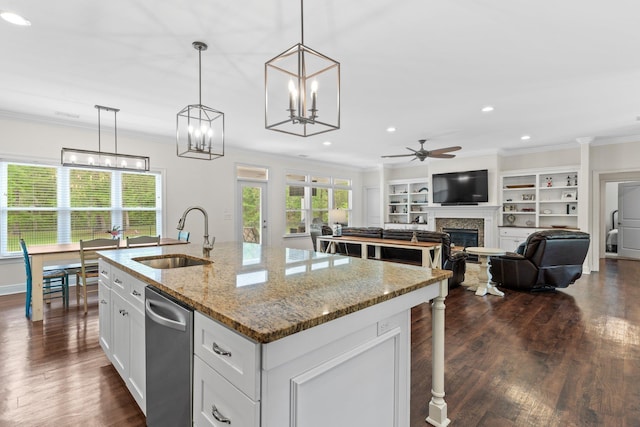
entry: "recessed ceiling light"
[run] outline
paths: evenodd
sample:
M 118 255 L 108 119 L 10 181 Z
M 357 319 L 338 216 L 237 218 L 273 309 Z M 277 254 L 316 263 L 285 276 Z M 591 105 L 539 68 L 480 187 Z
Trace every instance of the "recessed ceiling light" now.
M 333 143 L 330 141 L 324 141 L 322 144 L 326 146 L 329 146 Z
M 6 21 L 15 25 L 24 26 L 30 26 L 31 22 L 25 18 L 15 13 L 6 11 L 0 11 L 0 17 Z
M 530 140 L 531 138 L 531 136 L 529 135 L 522 135 L 520 139 L 524 141 Z
M 396 127 L 391 126 L 387 128 L 386 131 L 390 133 L 392 133 L 396 131 Z
M 480 110 L 485 113 L 486 113 L 494 111 L 494 107 L 489 105 L 485 106 Z

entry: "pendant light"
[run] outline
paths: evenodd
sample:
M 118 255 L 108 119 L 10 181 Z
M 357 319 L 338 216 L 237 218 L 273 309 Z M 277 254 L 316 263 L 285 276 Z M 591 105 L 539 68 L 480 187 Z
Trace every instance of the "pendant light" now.
M 176 138 L 177 155 L 180 157 L 211 160 L 224 156 L 224 113 L 206 106 L 202 104 L 201 53 L 209 47 L 204 42 L 196 41 L 191 44 L 198 52 L 199 74 L 199 99 L 198 104 L 188 105 L 177 113 Z
M 340 63 L 304 45 L 304 27 L 303 0 L 300 2 L 301 22 L 301 41 L 274 58 L 265 63 L 265 128 L 272 130 L 305 137 L 339 129 L 340 125 Z
M 76 149 L 70 148 L 62 148 L 61 153 L 61 163 L 63 166 L 105 169 L 139 171 L 149 171 L 150 165 L 150 157 L 142 156 L 117 153 L 117 113 L 119 109 L 104 106 L 94 105 L 98 112 L 98 151 Z M 101 150 L 101 111 L 114 112 L 114 152 L 105 152 Z

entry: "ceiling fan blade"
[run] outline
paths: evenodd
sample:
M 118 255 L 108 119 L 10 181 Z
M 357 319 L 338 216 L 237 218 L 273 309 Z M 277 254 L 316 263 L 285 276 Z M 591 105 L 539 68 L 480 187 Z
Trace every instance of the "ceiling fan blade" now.
M 459 146 L 451 146 L 453 147 L 448 147 L 429 151 L 429 156 L 434 157 L 440 154 L 442 154 L 453 151 L 457 151 L 461 149 L 461 147 Z
M 397 155 L 384 155 L 380 157 L 385 158 L 402 157 L 415 156 L 415 154 L 401 154 Z
M 441 153 L 443 154 L 430 154 L 429 157 L 434 158 L 448 159 L 453 158 L 456 156 L 452 154 L 447 154 Z

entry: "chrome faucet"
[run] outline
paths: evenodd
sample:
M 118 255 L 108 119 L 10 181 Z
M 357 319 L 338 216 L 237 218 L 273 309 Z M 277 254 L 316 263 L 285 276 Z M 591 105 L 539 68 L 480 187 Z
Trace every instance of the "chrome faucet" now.
M 181 231 L 184 229 L 185 222 L 187 214 L 192 210 L 198 210 L 202 212 L 204 216 L 204 230 L 203 255 L 205 257 L 210 257 L 210 252 L 213 247 L 215 240 L 215 236 L 212 242 L 209 241 L 208 226 L 208 215 L 204 208 L 197 206 L 191 206 L 185 210 L 178 222 L 177 229 Z

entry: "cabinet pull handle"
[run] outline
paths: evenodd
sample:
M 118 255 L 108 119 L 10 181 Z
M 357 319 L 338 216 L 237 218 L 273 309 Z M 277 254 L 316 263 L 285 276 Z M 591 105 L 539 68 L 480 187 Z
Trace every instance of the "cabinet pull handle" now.
M 101 274 L 106 275 L 107 273 L 107 271 L 105 270 L 101 270 Z
M 231 420 L 221 414 L 215 405 L 213 405 L 212 408 L 212 414 L 214 418 L 218 421 L 222 423 L 229 424 L 231 424 Z
M 121 280 L 116 278 L 114 281 L 114 282 L 118 284 L 122 284 L 122 281 Z
M 139 291 L 133 290 L 132 293 L 134 296 L 141 296 L 141 293 L 137 292 Z
M 232 353 L 228 351 L 223 349 L 215 342 L 213 342 L 212 346 L 212 350 L 217 354 L 222 356 L 226 356 L 231 357 Z
M 120 308 L 119 313 L 124 316 L 128 315 L 128 312 L 126 310 L 122 309 L 121 310 Z
M 103 299 L 99 302 L 102 304 L 107 304 L 107 302 Z

